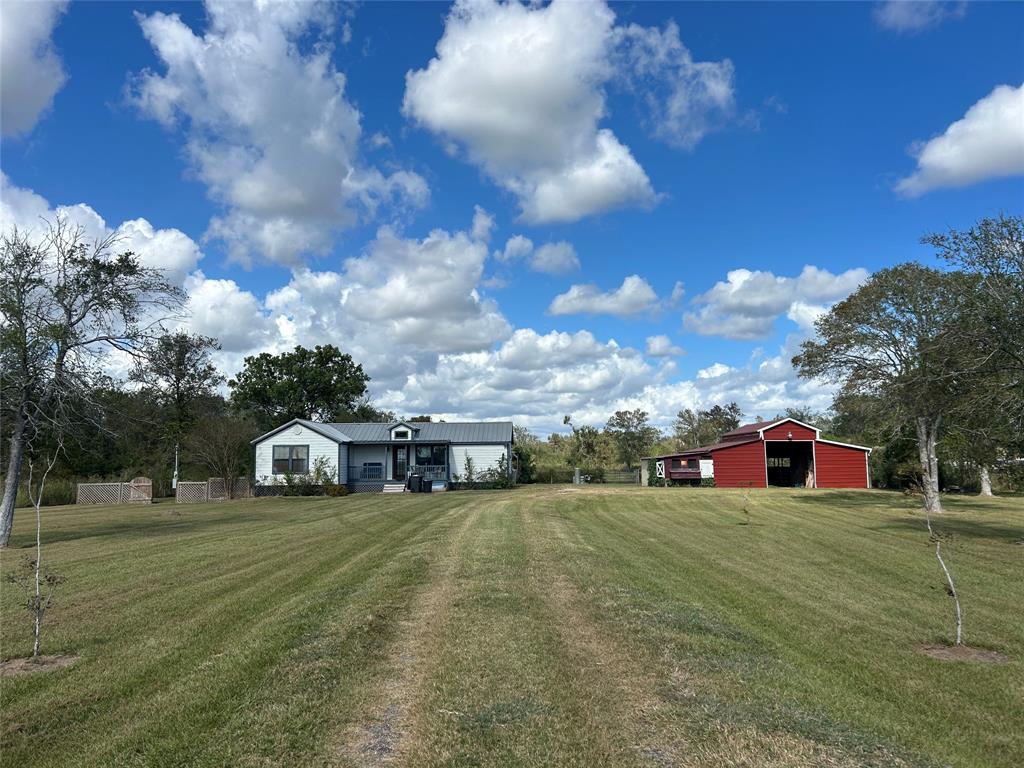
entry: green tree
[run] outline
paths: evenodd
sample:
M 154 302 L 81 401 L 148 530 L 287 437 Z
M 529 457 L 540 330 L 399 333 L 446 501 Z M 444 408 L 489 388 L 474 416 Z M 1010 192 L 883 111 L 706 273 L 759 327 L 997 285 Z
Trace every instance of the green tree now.
M 742 411 L 735 401 L 725 406 L 715 405 L 709 409 L 695 411 L 688 408 L 679 411 L 673 425 L 673 429 L 678 449 L 685 449 L 699 447 L 715 443 L 724 433 L 737 428 L 743 417 Z
M 518 482 L 526 484 L 535 482 L 536 476 L 536 455 L 541 452 L 541 442 L 528 428 L 514 425 L 513 430 L 513 455 L 515 459 L 515 465 L 518 470 Z
M 605 430 L 615 445 L 619 459 L 630 469 L 637 465 L 642 457 L 648 453 L 651 447 L 659 438 L 661 434 L 659 430 L 649 424 L 647 412 L 640 409 L 629 411 L 617 411 L 606 423 Z
M 90 418 L 93 391 L 105 378 L 102 372 L 109 350 L 137 357 L 156 333 L 162 332 L 161 321 L 180 309 L 185 294 L 167 281 L 162 270 L 144 267 L 132 252 L 116 253 L 117 240 L 113 237 L 88 242 L 83 230 L 58 217 L 36 241 L 15 230 L 4 234 L 0 243 L 0 397 L 9 440 L 8 460 L 0 519 L 0 547 L 7 546 L 14 517 L 14 508 L 27 444 L 38 432 L 58 432 L 69 441 L 82 423 Z
M 968 231 L 951 230 L 926 236 L 922 242 L 933 246 L 940 258 L 976 277 L 979 289 L 963 296 L 967 306 L 965 330 L 971 330 L 969 344 L 976 367 L 973 377 L 972 407 L 957 426 L 962 433 L 960 457 L 978 466 L 982 493 L 992 493 L 987 469 L 1002 457 L 1024 453 L 1024 217 L 1001 215 L 995 218 L 984 218 Z
M 848 397 L 862 397 L 882 411 L 874 417 L 895 432 L 906 426 L 912 427 L 917 441 L 922 486 L 927 512 L 941 511 L 937 446 L 944 420 L 955 424 L 957 412 L 971 395 L 971 375 L 980 362 L 970 344 L 970 324 L 965 313 L 965 298 L 974 290 L 977 282 L 961 272 L 943 272 L 910 263 L 879 271 L 847 299 L 837 304 L 816 322 L 817 339 L 803 342 L 801 354 L 792 360 L 803 377 L 825 377 L 841 383 L 841 393 Z
M 787 407 L 781 415 L 777 416 L 777 419 L 789 418 L 818 428 L 825 433 L 831 433 L 832 423 L 831 417 L 827 413 L 819 412 L 808 406 L 797 406 L 795 407 Z
M 250 441 L 258 435 L 258 428 L 248 419 L 229 416 L 218 416 L 200 421 L 188 436 L 186 444 L 190 452 L 207 470 L 211 475 L 222 479 L 228 498 L 233 497 L 234 480 L 244 473 L 248 474 L 251 452 Z
M 294 350 L 276 355 L 265 353 L 245 358 L 243 370 L 228 382 L 233 407 L 252 416 L 262 428 L 268 430 L 294 418 L 301 418 L 327 422 L 353 421 L 352 416 L 361 408 L 371 407 L 365 399 L 369 377 L 351 357 L 332 345 L 323 345 L 310 350 L 298 345 Z
M 197 419 L 197 403 L 211 400 L 215 395 L 215 389 L 225 381 L 212 362 L 210 354 L 220 348 L 215 338 L 179 331 L 157 337 L 138 360 L 130 376 L 131 381 L 139 382 L 166 414 L 164 432 L 171 441 L 178 441 L 192 426 Z

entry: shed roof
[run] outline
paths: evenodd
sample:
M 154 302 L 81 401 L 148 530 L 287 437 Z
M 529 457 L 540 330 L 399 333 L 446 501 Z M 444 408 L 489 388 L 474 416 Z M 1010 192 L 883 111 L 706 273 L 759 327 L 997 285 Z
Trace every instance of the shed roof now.
M 775 419 L 773 420 L 756 422 L 740 426 L 721 435 L 723 438 L 727 437 L 750 434 L 755 434 L 766 427 L 777 423 L 785 419 Z
M 690 457 L 706 454 L 716 450 L 733 447 L 747 443 L 759 440 L 756 433 L 748 438 L 720 442 L 706 446 L 698 447 L 652 457 L 643 457 L 646 459 L 662 459 L 687 456 Z

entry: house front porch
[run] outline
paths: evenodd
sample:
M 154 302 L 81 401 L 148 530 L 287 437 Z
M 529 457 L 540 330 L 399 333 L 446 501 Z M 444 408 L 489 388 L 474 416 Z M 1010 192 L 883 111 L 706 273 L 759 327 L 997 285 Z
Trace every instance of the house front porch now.
M 348 481 L 353 491 L 380 491 L 385 483 L 406 482 L 412 474 L 418 474 L 431 481 L 450 481 L 451 470 L 448 458 L 449 452 L 447 444 L 402 444 L 390 443 L 381 445 L 365 445 L 351 446 L 348 470 Z

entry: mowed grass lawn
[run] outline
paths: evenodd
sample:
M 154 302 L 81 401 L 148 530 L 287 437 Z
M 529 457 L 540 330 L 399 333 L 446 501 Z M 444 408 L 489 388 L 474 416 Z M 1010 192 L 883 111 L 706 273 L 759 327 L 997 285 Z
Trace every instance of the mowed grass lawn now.
M 47 622 L 45 652 L 78 652 L 81 660 L 68 669 L 0 680 L 0 764 L 15 766 L 856 766 L 1020 766 L 1024 753 L 1024 499 L 952 498 L 938 525 L 956 536 L 946 548 L 965 601 L 967 642 L 1006 653 L 1008 664 L 942 662 L 918 653 L 915 646 L 951 640 L 951 606 L 914 500 L 883 492 L 556 488 L 402 496 L 358 495 L 340 499 L 279 499 L 190 506 L 45 509 L 46 559 L 68 579 Z M 1 605 L 3 658 L 30 650 L 28 617 L 13 586 L 4 584 Z M 20 509 L 11 548 L 0 555 L 7 574 L 32 542 L 32 515 Z

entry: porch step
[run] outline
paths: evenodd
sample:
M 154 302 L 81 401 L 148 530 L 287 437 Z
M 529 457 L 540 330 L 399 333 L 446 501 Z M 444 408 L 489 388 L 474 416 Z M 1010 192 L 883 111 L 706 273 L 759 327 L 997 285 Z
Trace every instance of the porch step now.
M 405 485 L 402 483 L 385 483 L 382 490 L 383 493 L 405 493 Z

